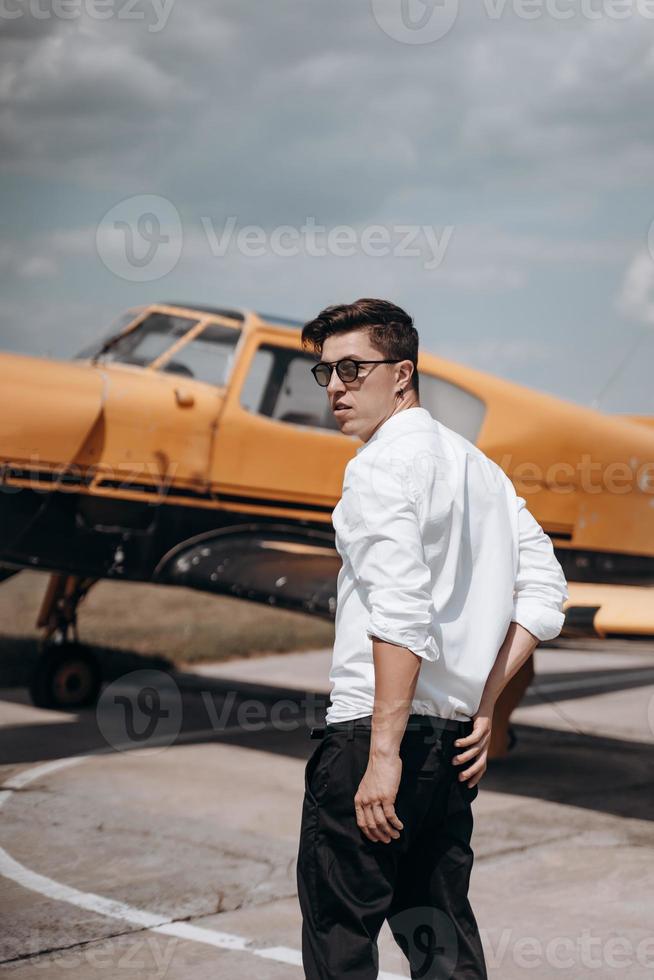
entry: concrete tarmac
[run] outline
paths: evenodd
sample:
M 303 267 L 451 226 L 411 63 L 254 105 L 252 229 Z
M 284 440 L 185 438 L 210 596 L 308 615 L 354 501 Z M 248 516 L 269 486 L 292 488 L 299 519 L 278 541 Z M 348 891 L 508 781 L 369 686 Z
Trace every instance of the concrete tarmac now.
M 329 650 L 231 661 L 150 679 L 150 701 L 136 703 L 144 678 L 125 678 L 120 687 L 106 687 L 98 709 L 69 714 L 34 709 L 22 688 L 1 689 L 0 770 L 3 784 L 0 819 L 0 967 L 18 980 L 46 977 L 103 978 L 300 978 L 300 916 L 294 881 L 305 762 L 317 743 L 308 738 L 307 724 L 321 719 L 328 688 Z M 654 644 L 633 642 L 563 641 L 536 649 L 536 678 L 512 720 L 518 741 L 506 759 L 491 761 L 473 806 L 475 859 L 470 891 L 492 980 L 615 978 L 642 979 L 654 977 L 654 807 L 652 753 L 654 741 Z M 385 924 L 379 939 L 381 977 L 409 977 L 408 966 Z M 125 730 L 126 705 L 133 696 L 131 730 Z

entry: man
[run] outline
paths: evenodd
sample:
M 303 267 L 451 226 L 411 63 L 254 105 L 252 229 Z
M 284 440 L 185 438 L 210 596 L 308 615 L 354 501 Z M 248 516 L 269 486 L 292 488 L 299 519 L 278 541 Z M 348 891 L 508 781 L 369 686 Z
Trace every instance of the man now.
M 341 431 L 363 440 L 345 469 L 342 496 L 332 515 L 342 566 L 338 577 L 331 699 L 321 740 L 307 764 L 297 867 L 298 895 L 302 913 L 302 955 L 307 980 L 371 980 L 378 975 L 377 935 L 385 919 L 407 957 L 413 978 L 487 978 L 483 949 L 467 891 L 473 861 L 471 805 L 486 767 L 494 704 L 502 690 L 542 640 L 556 637 L 563 626 L 567 584 L 550 542 L 501 468 L 465 438 L 442 424 L 420 405 L 417 368 L 418 336 L 410 315 L 390 302 L 363 298 L 349 305 L 329 306 L 303 327 L 302 342 L 322 359 L 311 370 L 325 391 Z

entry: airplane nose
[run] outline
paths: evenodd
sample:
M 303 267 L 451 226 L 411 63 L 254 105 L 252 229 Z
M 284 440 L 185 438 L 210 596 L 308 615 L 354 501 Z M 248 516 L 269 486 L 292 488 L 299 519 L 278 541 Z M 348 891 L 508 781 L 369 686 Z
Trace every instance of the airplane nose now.
M 28 470 L 49 471 L 75 461 L 82 465 L 84 461 L 79 456 L 90 431 L 101 414 L 104 386 L 102 370 L 88 365 L 0 351 L 0 418 L 4 419 L 0 431 L 0 461 Z

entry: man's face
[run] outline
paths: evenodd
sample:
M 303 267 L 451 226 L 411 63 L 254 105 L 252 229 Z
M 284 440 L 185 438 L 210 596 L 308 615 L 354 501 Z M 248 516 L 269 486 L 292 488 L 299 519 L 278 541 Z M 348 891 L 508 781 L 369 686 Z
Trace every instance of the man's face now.
M 330 406 L 343 434 L 358 436 L 364 443 L 371 436 L 378 426 L 392 414 L 399 402 L 395 394 L 399 388 L 406 387 L 406 380 L 410 371 L 410 360 L 392 364 L 364 364 L 360 366 L 358 377 L 353 382 L 342 382 L 334 368 L 328 386 L 324 389 L 329 399 Z M 331 362 L 346 358 L 357 360 L 385 360 L 384 355 L 371 345 L 367 330 L 357 329 L 349 332 L 332 335 L 324 341 L 321 360 Z

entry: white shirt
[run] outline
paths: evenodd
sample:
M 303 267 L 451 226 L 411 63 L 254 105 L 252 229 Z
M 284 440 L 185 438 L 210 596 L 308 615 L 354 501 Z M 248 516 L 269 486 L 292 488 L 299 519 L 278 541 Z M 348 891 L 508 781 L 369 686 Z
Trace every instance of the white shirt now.
M 332 698 L 325 717 L 328 724 L 372 713 L 374 698 L 372 636 L 408 648 L 423 659 L 410 712 L 466 720 L 477 711 L 484 686 L 512 620 L 522 625 L 540 640 L 554 639 L 564 623 L 563 603 L 569 598 L 566 580 L 551 543 L 502 469 L 471 442 L 432 417 L 424 407 L 416 406 L 397 412 L 382 423 L 346 466 L 341 498 L 332 513 L 336 548 L 343 561 L 338 575 L 334 649 L 330 676 Z

